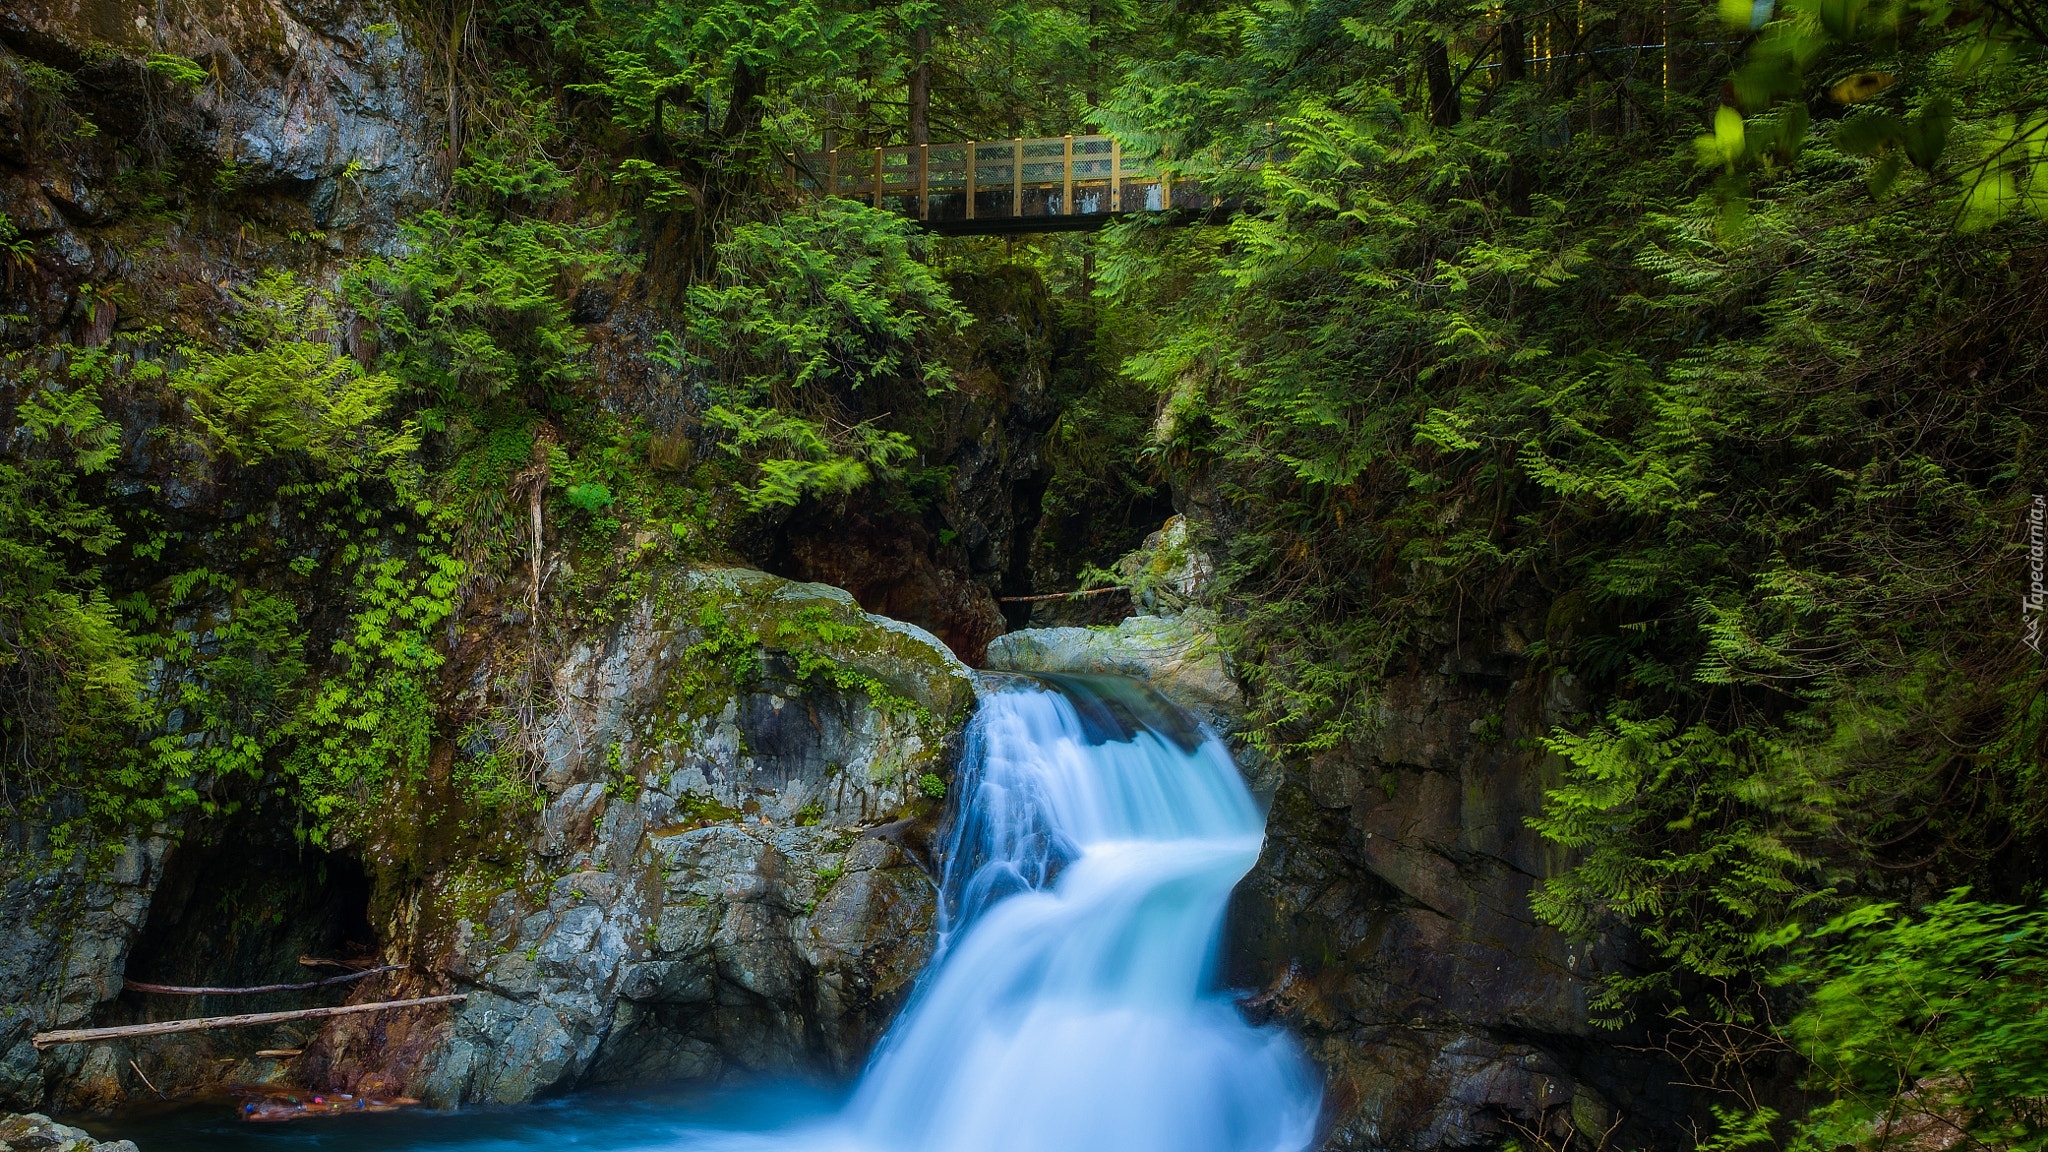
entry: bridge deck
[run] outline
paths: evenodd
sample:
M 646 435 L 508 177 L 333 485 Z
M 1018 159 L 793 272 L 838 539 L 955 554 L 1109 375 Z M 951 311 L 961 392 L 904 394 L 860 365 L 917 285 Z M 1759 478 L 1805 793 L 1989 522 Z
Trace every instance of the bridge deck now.
M 934 231 L 957 235 L 1093 229 L 1124 213 L 1196 206 L 1176 203 L 1172 181 L 1154 162 L 1126 158 L 1117 142 L 1107 135 L 1071 135 L 1062 137 L 821 151 L 789 157 L 797 184 L 817 194 L 858 199 L 914 217 Z

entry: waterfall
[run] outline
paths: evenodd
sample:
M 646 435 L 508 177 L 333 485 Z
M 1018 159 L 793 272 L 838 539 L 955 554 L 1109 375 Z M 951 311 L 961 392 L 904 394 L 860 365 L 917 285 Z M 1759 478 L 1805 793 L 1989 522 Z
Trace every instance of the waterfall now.
M 207 1110 L 208 1126 L 137 1132 L 152 1152 L 911 1152 L 1301 1152 L 1313 1139 L 1320 1102 L 1316 1078 L 1285 1033 L 1249 1026 L 1216 980 L 1220 925 L 1232 887 L 1257 859 L 1264 822 L 1221 741 L 1153 692 L 1124 677 L 988 676 L 966 738 L 943 860 L 939 945 L 911 999 L 844 1104 L 799 1085 L 762 1084 L 717 1101 L 569 1097 L 531 1107 L 355 1117 L 338 1129 L 319 1123 L 250 1126 Z
M 835 1127 L 847 1146 L 894 1152 L 1297 1152 L 1312 1140 L 1320 1095 L 1311 1072 L 1286 1035 L 1247 1024 L 1216 980 L 1215 965 L 1221 922 L 1232 887 L 1257 859 L 1264 821 L 1222 742 L 1148 689 L 1119 676 L 990 677 L 966 743 L 945 863 L 940 945 L 916 995 L 886 1037 Z

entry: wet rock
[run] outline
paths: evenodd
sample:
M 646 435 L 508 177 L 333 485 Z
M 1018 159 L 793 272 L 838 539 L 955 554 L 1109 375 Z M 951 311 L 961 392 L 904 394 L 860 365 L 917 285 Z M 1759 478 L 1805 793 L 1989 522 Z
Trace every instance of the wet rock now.
M 1213 617 L 1198 608 L 1172 616 L 1138 616 L 1126 618 L 1114 627 L 1029 629 L 1005 634 L 990 645 L 985 667 L 992 671 L 1098 673 L 1125 675 L 1145 681 L 1169 699 L 1193 711 L 1224 732 L 1234 728 L 1243 714 L 1244 698 L 1213 627 Z
M 74 225 L 93 225 L 106 222 L 111 213 L 110 206 L 99 189 L 80 172 L 58 165 L 45 167 L 40 180 L 40 190 L 61 213 L 63 219 Z
M 39 1054 L 29 1040 L 34 1032 L 93 1025 L 97 1013 L 119 995 L 127 957 L 145 921 L 170 842 L 167 836 L 130 839 L 111 852 L 78 853 L 60 862 L 51 857 L 48 828 L 15 823 L 0 840 L 0 1101 L 34 1107 L 54 1098 L 69 1109 L 109 1104 L 125 1098 L 116 1070 L 91 1059 L 93 1049 L 70 1045 Z
M 1244 695 L 1216 631 L 1216 614 L 1204 606 L 1214 574 L 1213 560 L 1195 544 L 1195 531 L 1184 517 L 1175 516 L 1146 538 L 1143 546 L 1119 562 L 1119 573 L 1129 583 L 1131 600 L 1150 614 L 1128 616 L 1112 626 L 1034 628 L 1010 632 L 991 643 L 983 666 L 992 671 L 1117 674 L 1139 679 L 1227 735 L 1239 728 L 1245 708 Z
M 0 212 L 5 214 L 21 234 L 31 237 L 40 237 L 63 228 L 65 221 L 34 181 L 23 175 L 0 176 Z
M 397 207 L 424 205 L 439 186 L 424 58 L 411 47 L 391 9 L 377 3 L 313 4 L 268 0 L 160 11 L 122 4 L 86 4 L 71 0 L 22 0 L 7 5 L 0 28 L 70 68 L 87 50 L 103 57 L 96 83 L 115 88 L 128 76 L 139 98 L 146 87 L 142 61 L 152 53 L 175 53 L 203 62 L 221 81 L 192 87 L 159 83 L 146 103 L 110 108 L 106 128 L 149 136 L 154 142 L 210 154 L 245 186 L 290 182 L 316 192 L 322 180 L 337 184 L 321 224 L 368 220 L 388 229 Z M 76 224 L 97 223 L 107 218 L 100 181 L 64 170 L 51 170 L 42 187 Z
M 1603 974 L 1625 967 L 1630 957 L 1618 939 L 1578 943 L 1534 919 L 1529 900 L 1538 883 L 1566 867 L 1569 857 L 1528 828 L 1555 770 L 1534 740 L 1556 722 L 1571 694 L 1514 661 L 1468 655 L 1467 660 L 1388 679 L 1369 733 L 1349 748 L 1287 761 L 1275 796 L 1264 851 L 1234 897 L 1230 924 L 1232 981 L 1258 990 L 1253 1008 L 1295 1031 L 1327 1073 L 1332 1125 L 1330 1148 L 1409 1152 L 1495 1147 L 1509 1140 L 1600 1145 L 1612 1121 L 1676 1123 L 1686 1104 L 1656 1062 L 1616 1046 L 1614 1036 L 1589 1023 L 1588 1005 Z
M 1208 553 L 1197 546 L 1193 525 L 1183 516 L 1175 515 L 1146 537 L 1141 547 L 1122 559 L 1117 566 L 1119 575 L 1130 585 L 1132 601 L 1143 611 L 1168 618 L 1204 602 L 1214 578 L 1215 565 Z
M 0 1112 L 0 1147 L 9 1152 L 137 1152 L 137 1146 L 130 1140 L 99 1142 L 82 1129 L 58 1123 L 39 1113 L 16 1114 Z

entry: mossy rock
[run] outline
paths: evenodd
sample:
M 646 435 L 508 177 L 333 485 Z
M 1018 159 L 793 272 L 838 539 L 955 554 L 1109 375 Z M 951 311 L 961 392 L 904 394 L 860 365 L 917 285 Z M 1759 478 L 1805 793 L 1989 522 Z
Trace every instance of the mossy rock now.
M 799 652 L 816 657 L 812 670 L 831 676 L 842 686 L 868 685 L 880 689 L 877 706 L 909 702 L 947 729 L 973 705 L 973 672 L 931 633 L 914 625 L 864 612 L 849 592 L 826 584 L 793 582 L 753 569 L 733 567 L 694 570 L 684 580 L 686 595 L 701 627 L 706 612 L 715 613 L 725 627 L 754 638 L 762 648 L 775 652 Z

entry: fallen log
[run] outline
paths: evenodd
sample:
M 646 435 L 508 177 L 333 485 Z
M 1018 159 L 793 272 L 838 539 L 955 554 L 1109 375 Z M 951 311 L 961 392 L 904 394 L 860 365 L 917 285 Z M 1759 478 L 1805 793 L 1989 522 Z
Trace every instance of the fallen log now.
M 330 967 L 341 968 L 348 971 L 359 971 L 372 965 L 375 960 L 363 958 L 344 960 L 316 957 L 302 955 L 298 960 L 299 965 L 311 967 Z
M 1123 585 L 1113 585 L 1108 587 L 1080 590 L 1069 593 L 1056 593 L 1036 595 L 997 597 L 998 603 L 1034 602 L 1067 599 L 1084 596 L 1096 595 L 1120 591 L 1129 591 Z
M 380 973 L 407 968 L 405 964 L 392 964 L 311 982 L 241 987 L 172 986 L 130 980 L 123 983 L 126 989 L 142 992 L 173 995 L 231 995 L 310 990 L 347 983 Z
M 95 1028 L 63 1030 L 33 1034 L 31 1041 L 38 1050 L 58 1045 L 116 1039 L 166 1035 L 223 1028 L 252 1026 L 467 1000 L 467 994 L 449 994 L 429 997 L 297 1010 L 246 1014 Z

